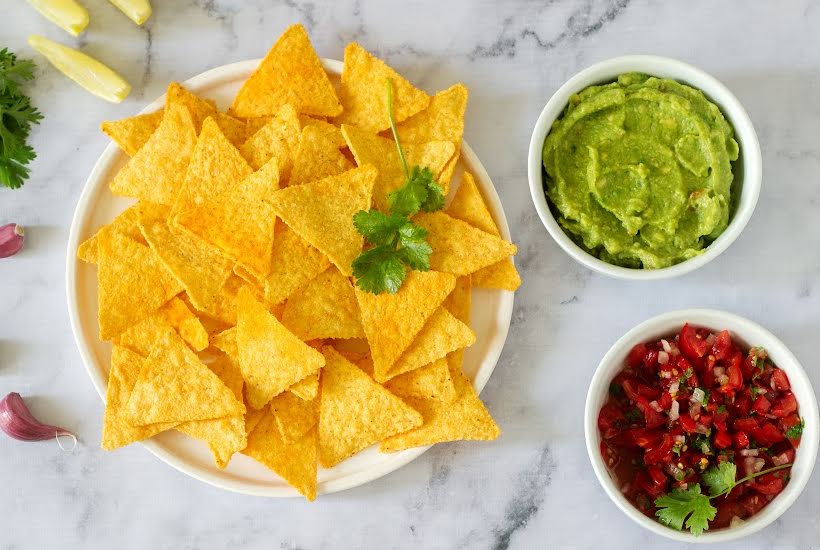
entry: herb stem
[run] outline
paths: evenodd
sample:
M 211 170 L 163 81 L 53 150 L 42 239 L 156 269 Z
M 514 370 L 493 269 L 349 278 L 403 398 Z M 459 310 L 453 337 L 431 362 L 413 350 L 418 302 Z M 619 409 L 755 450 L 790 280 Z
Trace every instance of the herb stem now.
M 746 482 L 769 473 L 789 468 L 793 466 L 793 463 L 788 463 L 777 466 L 748 475 L 735 482 L 732 486 L 722 492 L 710 497 L 710 499 L 725 495 L 731 492 L 736 487 Z
M 398 152 L 406 180 L 409 180 L 410 176 L 406 161 L 400 142 L 393 116 L 393 90 L 391 81 L 388 77 L 386 80 L 387 90 L 387 112 L 390 126 Z

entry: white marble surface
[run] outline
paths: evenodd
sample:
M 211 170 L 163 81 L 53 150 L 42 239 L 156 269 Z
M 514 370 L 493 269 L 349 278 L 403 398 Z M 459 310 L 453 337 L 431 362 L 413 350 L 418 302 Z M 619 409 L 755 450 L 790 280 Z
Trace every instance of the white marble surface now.
M 24 37 L 33 32 L 76 45 L 112 65 L 135 85 L 128 101 L 115 107 L 84 93 L 41 62 L 32 96 L 46 117 L 32 138 L 39 154 L 29 183 L 19 191 L 0 190 L 0 222 L 17 221 L 29 229 L 28 249 L 13 260 L 0 260 L 0 394 L 16 390 L 29 397 L 36 414 L 77 431 L 83 444 L 68 455 L 51 443 L 25 444 L 0 437 L 0 548 L 328 548 L 670 548 L 674 545 L 635 526 L 609 502 L 595 480 L 584 447 L 581 419 L 587 383 L 602 353 L 628 328 L 652 315 L 676 308 L 702 306 L 723 308 L 757 320 L 779 335 L 803 361 L 817 387 L 820 377 L 813 352 L 820 324 L 820 180 L 820 2 L 715 1 L 659 2 L 617 0 L 612 2 L 459 0 L 398 2 L 154 0 L 154 17 L 140 30 L 103 0 L 85 0 L 93 19 L 84 37 L 74 40 L 33 12 L 22 0 L 0 1 L 0 43 L 30 56 Z M 346 41 L 360 40 L 430 92 L 463 80 L 471 90 L 466 136 L 495 181 L 520 251 L 518 261 L 524 278 L 505 352 L 483 395 L 505 433 L 495 444 L 443 444 L 397 472 L 370 484 L 308 504 L 300 500 L 268 500 L 226 493 L 181 475 L 136 445 L 109 455 L 98 448 L 103 407 L 85 373 L 69 330 L 64 293 L 65 242 L 74 206 L 89 170 L 106 143 L 97 123 L 133 113 L 162 92 L 169 79 L 185 79 L 215 65 L 261 56 L 286 25 L 302 20 L 321 56 L 340 57 Z M 691 61 L 724 81 L 747 107 L 759 133 L 764 159 L 764 184 L 757 212 L 740 238 L 720 259 L 684 279 L 636 285 L 601 277 L 578 266 L 557 248 L 538 221 L 527 190 L 525 160 L 532 123 L 550 94 L 573 73 L 596 61 L 624 53 L 655 53 Z M 816 548 L 820 545 L 820 474 L 815 474 L 795 506 L 765 531 L 727 549 Z

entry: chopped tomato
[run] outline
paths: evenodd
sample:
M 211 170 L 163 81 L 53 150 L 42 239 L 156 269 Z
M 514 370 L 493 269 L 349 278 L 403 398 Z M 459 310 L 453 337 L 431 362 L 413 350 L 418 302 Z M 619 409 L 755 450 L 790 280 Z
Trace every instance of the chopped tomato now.
M 765 474 L 755 479 L 751 486 L 756 491 L 762 494 L 769 495 L 775 495 L 781 492 L 784 486 L 782 475 L 777 475 L 784 473 L 786 470 Z
M 758 427 L 758 423 L 756 419 L 752 418 L 742 418 L 734 420 L 733 425 L 733 429 L 742 431 L 749 432 Z
M 776 426 L 770 422 L 766 422 L 762 425 L 750 431 L 751 438 L 760 446 L 765 447 L 769 447 L 779 442 L 783 441 L 785 437 L 781 431 Z
M 790 429 L 802 422 L 800 418 L 796 414 L 792 414 L 784 418 L 780 419 L 779 423 L 782 430 L 783 430 L 784 434 L 788 434 Z M 798 445 L 800 441 L 800 434 L 796 437 L 788 437 L 789 440 L 794 447 Z
M 724 431 L 718 431 L 714 439 L 714 443 L 715 447 L 722 450 L 728 448 L 732 445 L 732 436 L 728 432 Z
M 629 353 L 626 360 L 628 365 L 634 368 L 642 366 L 648 350 L 647 346 L 643 343 L 639 343 L 632 348 Z
M 787 391 L 776 401 L 770 412 L 774 416 L 778 418 L 783 418 L 797 411 L 798 406 L 795 396 L 789 391 Z
M 717 334 L 712 348 L 711 353 L 718 361 L 727 359 L 737 350 L 732 342 L 730 333 L 726 330 L 724 330 Z
M 743 431 L 736 431 L 733 435 L 734 444 L 735 448 L 739 449 L 748 448 L 750 442 L 747 434 Z
M 770 401 L 763 395 L 759 395 L 755 401 L 752 408 L 756 413 L 760 415 L 764 415 L 768 412 L 772 405 Z
M 790 390 L 790 383 L 786 374 L 784 371 L 776 367 L 771 374 L 771 387 L 778 391 L 783 391 Z
M 699 364 L 709 348 L 707 341 L 700 335 L 696 331 L 692 326 L 687 323 L 683 327 L 680 333 L 678 344 L 681 352 L 687 359 Z

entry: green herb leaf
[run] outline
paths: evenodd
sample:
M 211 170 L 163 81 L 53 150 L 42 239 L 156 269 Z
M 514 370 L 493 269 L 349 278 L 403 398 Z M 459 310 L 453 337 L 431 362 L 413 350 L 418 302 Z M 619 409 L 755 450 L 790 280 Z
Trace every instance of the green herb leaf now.
M 399 231 L 399 240 L 400 246 L 399 253 L 401 260 L 412 269 L 420 271 L 425 271 L 429 270 L 429 257 L 432 252 L 432 247 L 425 241 L 428 233 L 425 229 L 408 221 Z
M 709 492 L 711 496 L 716 496 L 729 491 L 734 487 L 737 472 L 736 465 L 727 461 L 721 462 L 717 467 L 710 468 L 703 473 L 702 478 L 705 485 L 709 488 Z
M 394 294 L 399 290 L 406 276 L 406 269 L 396 248 L 390 245 L 380 245 L 363 252 L 352 264 L 354 277 L 356 278 L 356 283 L 362 290 L 376 294 L 387 292 Z
M 26 142 L 33 124 L 37 124 L 42 118 L 41 113 L 31 105 L 30 98 L 23 94 L 21 89 L 24 84 L 34 78 L 32 61 L 18 60 L 16 55 L 3 48 L 0 52 L 0 185 L 10 188 L 20 188 L 29 175 L 28 164 L 36 157 L 35 152 Z
M 397 232 L 407 223 L 407 218 L 393 214 L 386 215 L 376 210 L 372 209 L 368 211 L 360 211 L 355 214 L 353 219 L 354 225 L 360 234 L 361 234 L 373 245 L 381 245 L 394 244 Z
M 801 437 L 803 431 L 805 426 L 805 421 L 801 418 L 799 423 L 792 426 L 786 430 L 785 434 L 787 438 L 794 439 Z
M 708 496 L 702 494 L 699 484 L 694 484 L 685 491 L 676 488 L 672 493 L 662 496 L 655 500 L 655 505 L 658 509 L 656 515 L 661 523 L 678 530 L 682 530 L 684 525 L 695 535 L 699 535 L 708 529 L 708 522 L 714 519 L 717 512 L 716 508 L 712 506 Z

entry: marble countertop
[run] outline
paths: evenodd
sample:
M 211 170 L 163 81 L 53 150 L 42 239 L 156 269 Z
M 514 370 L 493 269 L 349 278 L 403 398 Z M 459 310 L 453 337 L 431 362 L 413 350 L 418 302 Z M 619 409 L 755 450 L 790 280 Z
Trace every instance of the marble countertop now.
M 93 18 L 84 36 L 74 40 L 18 0 L 0 3 L 1 44 L 30 57 L 26 36 L 35 32 L 77 46 L 108 63 L 134 83 L 134 92 L 122 105 L 113 106 L 83 92 L 41 62 L 32 96 L 46 117 L 32 137 L 38 155 L 28 184 L 18 191 L 0 190 L 0 224 L 15 220 L 28 228 L 27 250 L 0 265 L 0 394 L 15 390 L 29 397 L 34 413 L 74 430 L 83 442 L 73 453 L 61 453 L 54 443 L 26 444 L 0 437 L 0 549 L 45 548 L 271 548 L 294 549 L 391 548 L 623 548 L 676 546 L 636 526 L 609 501 L 595 479 L 585 449 L 582 426 L 584 397 L 593 369 L 609 346 L 629 328 L 654 314 L 685 307 L 715 307 L 739 313 L 768 326 L 802 359 L 817 388 L 820 380 L 813 353 L 820 324 L 820 182 L 820 2 L 797 1 L 693 0 L 689 2 L 470 0 L 388 2 L 344 0 L 298 1 L 154 0 L 154 16 L 139 29 L 103 0 L 84 0 Z M 69 326 L 65 302 L 64 270 L 68 227 L 85 178 L 107 142 L 97 123 L 131 114 L 162 93 L 169 80 L 183 80 L 213 66 L 261 56 L 288 23 L 303 21 L 320 55 L 339 58 L 347 41 L 358 40 L 431 92 L 462 80 L 471 90 L 465 135 L 494 179 L 520 252 L 517 260 L 525 281 L 517 296 L 510 334 L 497 368 L 482 395 L 505 433 L 494 444 L 441 444 L 401 470 L 359 488 L 319 498 L 313 505 L 297 500 L 271 500 L 226 493 L 178 473 L 137 444 L 109 455 L 98 448 L 103 407 L 83 368 Z M 532 124 L 549 96 L 571 75 L 597 61 L 625 53 L 654 53 L 686 60 L 717 76 L 741 99 L 757 128 L 764 158 L 764 184 L 756 214 L 736 243 L 715 262 L 681 279 L 641 284 L 608 279 L 578 266 L 549 239 L 529 199 L 525 162 Z M 816 473 L 795 505 L 774 524 L 751 538 L 725 547 L 738 549 L 819 548 L 820 474 Z

